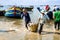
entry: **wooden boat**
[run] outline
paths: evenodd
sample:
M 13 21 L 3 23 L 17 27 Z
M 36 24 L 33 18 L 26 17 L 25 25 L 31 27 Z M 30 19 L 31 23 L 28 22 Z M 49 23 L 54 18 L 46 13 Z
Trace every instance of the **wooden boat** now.
M 13 8 L 8 8 L 10 9 L 6 10 L 5 16 L 10 17 L 22 17 L 20 15 L 21 11 L 20 8 L 16 7 L 11 7 Z

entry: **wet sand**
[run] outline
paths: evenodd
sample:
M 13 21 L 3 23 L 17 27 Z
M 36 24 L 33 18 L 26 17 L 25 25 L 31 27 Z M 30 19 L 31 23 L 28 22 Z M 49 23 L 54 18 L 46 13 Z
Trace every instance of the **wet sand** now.
M 0 40 L 60 40 L 60 29 L 59 31 L 55 31 L 53 25 L 51 27 L 51 24 L 48 28 L 48 26 L 45 27 L 44 25 L 43 31 L 41 35 L 37 32 L 38 33 L 32 32 L 30 31 L 25 28 L 22 20 L 21 19 L 9 18 L 1 16 L 0 17 Z M 12 30 L 13 29 L 16 31 L 11 31 L 5 32 L 7 31 L 4 32 L 4 30 Z M 2 29 L 3 31 L 1 31 Z

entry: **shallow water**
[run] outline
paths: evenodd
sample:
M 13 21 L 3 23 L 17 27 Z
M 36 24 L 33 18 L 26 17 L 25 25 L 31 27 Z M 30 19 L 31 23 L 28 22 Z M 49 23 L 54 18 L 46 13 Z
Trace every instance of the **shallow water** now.
M 29 31 L 25 28 L 23 23 L 24 23 L 21 19 L 9 18 L 1 16 L 0 17 L 0 40 L 60 40 L 60 31 L 54 31 L 54 27 L 53 26 L 51 27 L 45 27 L 44 26 L 43 31 L 41 35 L 37 32 L 37 33 Z M 11 29 L 14 29 L 16 31 L 8 31 L 9 30 Z M 8 32 L 4 32 L 4 30 L 6 31 L 7 29 Z M 2 29 L 3 31 L 1 31 Z

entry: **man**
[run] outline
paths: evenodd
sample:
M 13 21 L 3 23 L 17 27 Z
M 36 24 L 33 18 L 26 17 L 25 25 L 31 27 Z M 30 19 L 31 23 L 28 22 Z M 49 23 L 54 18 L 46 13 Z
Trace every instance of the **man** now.
M 46 13 L 50 19 L 51 21 L 53 18 L 53 12 L 51 11 L 50 10 L 49 4 L 48 6 L 47 4 L 45 8 L 46 12 Z
M 27 24 L 31 21 L 28 11 L 27 13 L 27 9 L 23 9 L 22 15 L 22 19 L 23 17 L 25 21 L 25 26 L 28 30 Z
M 60 21 L 60 9 L 58 7 L 55 13 L 54 11 L 54 20 L 55 24 L 54 22 L 55 28 L 56 30 L 57 26 L 59 31 Z
M 43 17 L 39 18 L 40 24 L 40 28 L 39 33 L 41 34 L 43 27 L 43 26 L 49 19 L 48 15 L 46 14 L 45 13 L 43 9 L 41 12 L 42 16 Z

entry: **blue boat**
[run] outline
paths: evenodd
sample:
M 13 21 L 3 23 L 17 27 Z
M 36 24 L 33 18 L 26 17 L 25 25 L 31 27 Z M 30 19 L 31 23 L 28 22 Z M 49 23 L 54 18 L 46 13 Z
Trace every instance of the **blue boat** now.
M 5 16 L 8 17 L 21 17 L 21 14 L 20 16 L 21 12 L 19 8 L 15 8 L 14 10 L 14 8 L 10 8 L 10 9 L 6 11 Z

